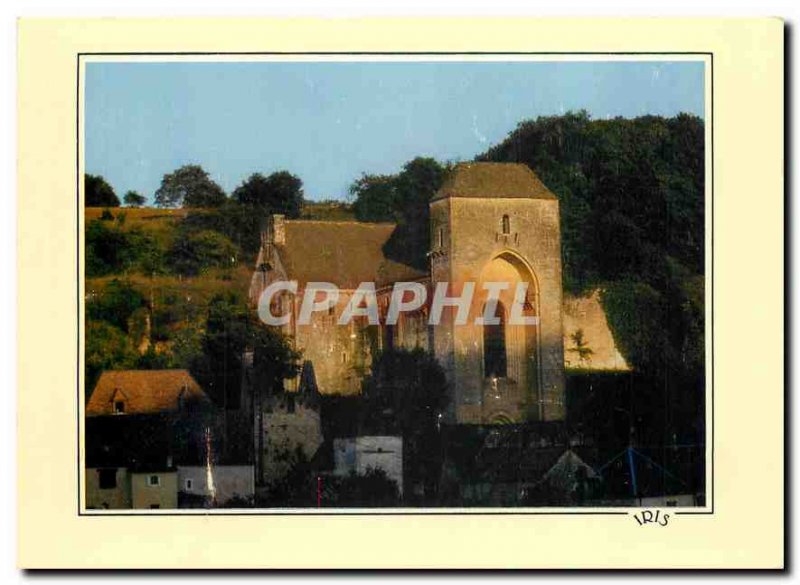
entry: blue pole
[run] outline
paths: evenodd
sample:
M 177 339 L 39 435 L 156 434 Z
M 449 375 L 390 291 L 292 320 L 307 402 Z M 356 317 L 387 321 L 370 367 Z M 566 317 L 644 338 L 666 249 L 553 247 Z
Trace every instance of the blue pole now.
M 630 446 L 627 450 L 627 454 L 632 484 L 633 497 L 636 498 L 638 493 L 636 475 L 634 463 L 633 458 L 633 450 Z

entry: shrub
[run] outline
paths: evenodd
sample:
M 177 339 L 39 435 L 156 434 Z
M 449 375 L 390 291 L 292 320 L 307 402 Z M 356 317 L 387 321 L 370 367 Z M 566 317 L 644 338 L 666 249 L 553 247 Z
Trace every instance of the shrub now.
M 218 232 L 209 230 L 205 230 L 195 233 L 188 233 L 184 231 L 176 238 L 169 252 L 169 262 L 173 270 L 180 275 L 194 276 L 212 267 L 230 267 L 236 264 L 238 255 L 238 249 L 228 238 Z

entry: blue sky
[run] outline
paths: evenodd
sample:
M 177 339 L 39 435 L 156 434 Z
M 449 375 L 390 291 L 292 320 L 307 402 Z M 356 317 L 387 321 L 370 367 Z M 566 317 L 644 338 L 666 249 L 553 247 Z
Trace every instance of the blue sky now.
M 252 173 L 286 169 L 302 178 L 308 199 L 346 198 L 348 186 L 363 173 L 393 173 L 414 156 L 431 156 L 443 161 L 468 160 L 505 138 L 522 120 L 585 108 L 593 118 L 654 114 L 668 116 L 683 112 L 704 116 L 703 64 L 698 62 L 412 62 L 88 63 L 85 78 L 85 172 L 104 176 L 120 195 L 134 189 L 151 199 L 163 175 L 185 164 L 200 163 L 228 193 Z

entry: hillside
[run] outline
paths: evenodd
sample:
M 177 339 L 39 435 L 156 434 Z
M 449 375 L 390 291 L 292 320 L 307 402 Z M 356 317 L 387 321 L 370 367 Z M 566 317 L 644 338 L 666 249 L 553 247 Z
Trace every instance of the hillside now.
M 253 331 L 246 297 L 254 264 L 260 218 L 237 213 L 235 208 L 212 209 L 112 208 L 88 207 L 85 211 L 86 252 L 85 272 L 86 324 L 86 388 L 87 396 L 102 369 L 175 367 L 191 369 L 215 394 L 214 383 L 236 387 L 237 351 L 231 344 L 234 336 L 239 344 Z M 312 219 L 349 219 L 353 216 L 348 205 L 340 202 L 307 202 L 302 208 L 301 217 Z M 221 362 L 230 367 L 222 382 L 213 379 Z M 223 347 L 219 346 L 214 327 L 224 332 Z M 231 337 L 229 329 L 239 327 L 241 332 Z
M 597 289 L 617 346 L 636 372 L 638 401 L 623 407 L 637 411 L 640 424 L 670 436 L 702 441 L 705 381 L 705 133 L 703 119 L 684 114 L 673 117 L 644 116 L 632 119 L 593 120 L 583 112 L 524 121 L 503 141 L 477 157 L 478 161 L 525 162 L 560 200 L 565 292 L 574 294 Z M 622 387 L 619 394 L 628 401 L 631 389 Z M 596 406 L 582 409 L 591 412 Z

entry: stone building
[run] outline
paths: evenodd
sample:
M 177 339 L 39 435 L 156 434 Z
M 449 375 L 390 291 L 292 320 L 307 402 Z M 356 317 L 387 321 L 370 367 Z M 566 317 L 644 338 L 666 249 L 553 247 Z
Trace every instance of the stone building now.
M 323 442 L 323 436 L 320 411 L 318 401 L 312 391 L 302 385 L 299 390 L 265 397 L 259 410 L 255 415 L 257 429 L 256 442 L 256 452 L 261 455 L 256 461 L 256 474 L 259 485 L 264 485 L 284 477 L 300 456 L 309 461 Z
M 270 313 L 289 316 L 284 328 L 314 372 L 314 385 L 321 394 L 356 394 L 376 352 L 394 347 L 421 348 L 434 353 L 447 374 L 451 397 L 448 413 L 442 413 L 444 422 L 464 424 L 491 424 L 562 420 L 565 415 L 565 340 L 570 344 L 588 312 L 580 307 L 572 312 L 569 334 L 564 331 L 559 201 L 526 165 L 507 163 L 466 163 L 457 165 L 430 203 L 430 247 L 427 271 L 400 261 L 387 244 L 397 228 L 394 224 L 289 220 L 277 214 L 268 219 L 250 291 L 251 302 L 257 307 L 265 288 L 279 281 L 296 281 L 296 293 L 284 292 L 271 298 Z M 429 325 L 430 300 L 439 283 L 448 283 L 448 296 L 459 295 L 470 282 L 475 288 L 466 324 L 455 324 L 456 307 L 445 307 L 439 325 Z M 416 282 L 426 287 L 428 302 L 414 312 L 402 313 L 396 325 L 385 324 L 393 285 L 400 282 Z M 381 325 L 370 324 L 362 317 L 340 326 L 337 320 L 361 283 L 375 283 Z M 309 324 L 297 323 L 304 292 L 322 290 L 320 283 L 335 285 L 340 291 L 337 303 L 325 311 L 313 312 Z M 477 325 L 475 319 L 484 314 L 488 293 L 483 286 L 487 282 L 506 282 L 508 288 L 499 292 L 495 324 Z M 605 321 L 592 314 L 593 323 L 600 323 L 604 354 L 616 351 Z M 517 299 L 527 323 L 523 325 L 509 317 Z M 527 288 L 523 299 L 515 297 L 520 282 Z M 604 358 L 597 361 L 601 368 L 611 363 Z M 576 339 L 591 344 L 590 334 Z M 592 355 L 582 347 L 581 357 Z
M 455 293 L 469 282 L 476 283 L 472 306 L 466 325 L 453 325 L 453 312 L 446 314 L 441 325 L 434 329 L 434 351 L 448 373 L 454 392 L 450 419 L 462 423 L 499 423 L 529 420 L 561 420 L 564 415 L 564 393 L 560 230 L 558 201 L 527 166 L 520 164 L 475 163 L 458 166 L 430 204 L 432 236 L 431 282 L 449 282 Z M 487 282 L 505 282 L 511 285 L 501 292 L 497 314 L 501 325 L 476 325 L 475 320 L 483 314 L 487 292 L 482 285 Z M 519 281 L 528 284 L 524 307 L 526 316 L 538 316 L 538 325 L 510 325 L 509 313 Z

